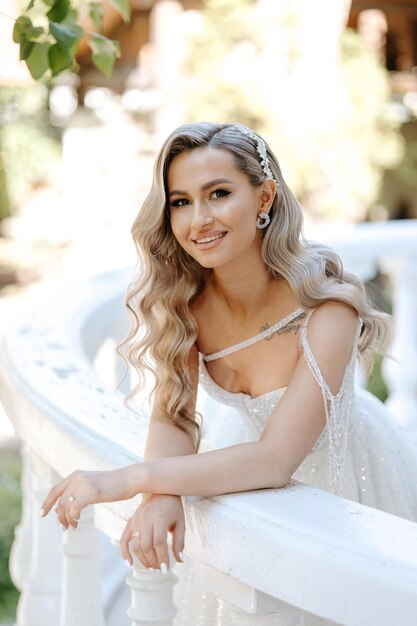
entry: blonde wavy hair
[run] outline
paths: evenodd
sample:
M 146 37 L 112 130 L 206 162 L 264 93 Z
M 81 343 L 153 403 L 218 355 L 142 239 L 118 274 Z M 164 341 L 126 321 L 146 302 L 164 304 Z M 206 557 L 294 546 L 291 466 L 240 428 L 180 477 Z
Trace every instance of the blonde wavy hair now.
M 131 229 L 138 256 L 138 276 L 129 287 L 125 302 L 132 319 L 131 331 L 118 348 L 120 353 L 137 371 L 139 380 L 127 396 L 126 400 L 145 388 L 145 372 L 153 373 L 154 384 L 151 394 L 155 409 L 188 434 L 198 450 L 201 434 L 201 421 L 195 410 L 195 402 L 188 362 L 190 351 L 196 340 L 198 328 L 190 308 L 194 300 L 203 290 L 211 270 L 203 268 L 181 248 L 173 234 L 170 223 L 167 178 L 168 167 L 176 156 L 200 147 L 209 146 L 227 151 L 233 155 L 236 167 L 246 175 L 252 185 L 259 186 L 266 178 L 253 139 L 243 134 L 231 124 L 218 124 L 202 122 L 183 125 L 171 133 L 163 145 L 156 159 L 151 189 Z M 280 183 L 270 212 L 271 224 L 263 231 L 262 258 L 272 277 L 287 279 L 302 308 L 311 309 L 328 300 L 345 302 L 355 309 L 364 322 L 359 343 L 359 354 L 370 372 L 372 360 L 369 351 L 385 352 L 391 338 L 391 320 L 389 315 L 376 310 L 368 299 L 363 282 L 355 276 L 344 271 L 341 258 L 329 247 L 305 240 L 302 234 L 302 209 L 283 179 L 276 157 L 266 143 L 270 166 L 274 177 Z

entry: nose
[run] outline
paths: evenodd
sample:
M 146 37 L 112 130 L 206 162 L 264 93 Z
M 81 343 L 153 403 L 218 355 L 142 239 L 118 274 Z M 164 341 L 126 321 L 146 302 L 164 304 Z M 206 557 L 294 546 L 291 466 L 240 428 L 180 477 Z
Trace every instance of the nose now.
M 191 225 L 194 230 L 198 230 L 206 225 L 213 223 L 214 219 L 209 213 L 208 207 L 204 204 L 206 203 L 194 202 L 194 208 L 192 218 L 192 223 Z

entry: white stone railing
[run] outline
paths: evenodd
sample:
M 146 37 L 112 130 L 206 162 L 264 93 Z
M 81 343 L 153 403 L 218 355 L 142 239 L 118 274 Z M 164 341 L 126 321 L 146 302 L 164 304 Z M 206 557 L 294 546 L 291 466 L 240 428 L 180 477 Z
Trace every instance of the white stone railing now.
M 126 317 L 121 303 L 130 273 L 103 274 L 63 293 L 55 294 L 24 313 L 1 343 L 0 397 L 23 445 L 23 519 L 17 529 L 9 568 L 21 593 L 16 626 L 124 626 L 158 624 L 158 626 L 172 626 L 175 609 L 172 598 L 176 567 L 191 567 L 207 591 L 226 602 L 237 624 L 296 626 L 302 609 L 347 626 L 415 626 L 417 613 L 417 525 L 293 481 L 284 489 L 231 494 L 214 498 L 185 498 L 187 532 L 184 565 L 175 565 L 174 572 L 163 575 L 145 570 L 138 561 L 130 572 L 106 537 L 117 543 L 125 523 L 140 500 L 94 506 L 84 512 L 78 530 L 61 533 L 54 515 L 39 520 L 39 507 L 48 489 L 60 477 L 79 467 L 109 469 L 141 460 L 147 430 L 146 412 L 136 414 L 124 407 L 122 397 L 112 390 L 120 379 L 120 363 L 111 356 L 116 342 L 125 333 Z M 414 366 L 388 373 L 395 407 L 407 407 L 406 427 L 415 436 L 417 405 L 416 396 L 416 269 L 417 223 L 358 226 L 346 241 L 333 239 L 349 267 L 368 279 L 372 268 L 382 266 L 392 278 L 396 339 L 393 354 L 405 365 L 410 355 Z

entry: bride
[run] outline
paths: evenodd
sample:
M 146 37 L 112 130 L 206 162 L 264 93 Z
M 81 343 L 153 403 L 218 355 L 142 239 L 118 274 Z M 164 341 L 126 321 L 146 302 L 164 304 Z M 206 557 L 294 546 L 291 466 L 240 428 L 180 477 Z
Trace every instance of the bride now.
M 405 447 L 399 427 L 376 397 L 353 385 L 357 356 L 369 367 L 369 350 L 384 352 L 389 344 L 391 325 L 389 316 L 372 308 L 360 279 L 343 271 L 340 259 L 332 250 L 302 238 L 302 210 L 283 179 L 276 157 L 259 134 L 240 124 L 195 123 L 182 126 L 170 135 L 157 156 L 152 187 L 131 230 L 140 257 L 140 273 L 128 291 L 126 303 L 132 315 L 132 331 L 123 345 L 141 379 L 129 396 L 141 391 L 146 371 L 153 372 L 155 384 L 144 462 L 108 472 L 76 471 L 52 488 L 43 505 L 43 516 L 54 506 L 62 527 L 76 527 L 82 509 L 89 504 L 127 499 L 142 492 L 142 501 L 121 537 L 121 552 L 130 565 L 134 553 L 144 566 L 166 572 L 170 568 L 167 533 L 172 533 L 172 552 L 177 563 L 182 562 L 186 530 L 181 496 L 208 496 L 266 488 L 284 488 L 292 478 L 411 520 L 417 520 L 417 492 L 412 480 L 417 464 Z M 198 601 L 196 590 L 192 600 L 177 599 L 182 624 L 195 624 Z M 198 382 L 211 397 L 211 410 L 202 420 L 195 410 Z M 198 609 L 198 624 L 213 624 L 217 601 L 213 598 Z M 227 624 L 227 610 L 215 624 Z

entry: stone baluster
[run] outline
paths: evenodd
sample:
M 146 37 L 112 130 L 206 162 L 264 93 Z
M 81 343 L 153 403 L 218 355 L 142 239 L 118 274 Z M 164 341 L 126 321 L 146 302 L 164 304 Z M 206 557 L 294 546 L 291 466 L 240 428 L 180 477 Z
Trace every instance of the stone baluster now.
M 13 549 L 11 557 L 11 569 L 21 590 L 21 595 L 18 603 L 16 626 L 45 626 L 45 624 L 55 625 L 59 623 L 61 584 L 61 564 L 62 560 L 59 548 L 61 536 L 61 531 L 54 515 L 50 515 L 43 519 L 39 518 L 39 510 L 53 480 L 52 472 L 44 462 L 26 447 L 24 451 L 24 458 L 23 497 L 24 503 L 21 527 L 17 534 L 17 542 Z M 30 525 L 30 537 L 27 529 Z
M 22 471 L 21 483 L 22 501 L 22 510 L 20 523 L 14 528 L 14 539 L 10 555 L 9 564 L 9 569 L 11 578 L 16 588 L 22 592 L 29 575 L 32 543 L 32 531 L 31 527 L 32 515 L 37 513 L 31 510 L 32 498 L 30 497 L 31 483 L 30 453 L 24 443 L 21 447 Z
M 389 409 L 401 424 L 417 436 L 417 259 L 408 256 L 403 258 L 385 259 L 383 265 L 383 270 L 387 273 L 391 280 L 393 288 L 393 303 L 394 335 L 392 347 L 390 352 L 398 362 L 385 358 L 381 367 L 389 389 L 391 393 L 386 403 Z
M 171 571 L 163 575 L 157 571 L 153 572 L 144 567 L 133 554 L 134 564 L 131 571 L 126 580 L 127 584 L 131 590 L 131 604 L 128 610 L 128 615 L 131 620 L 132 626 L 172 626 L 172 621 L 176 613 L 176 609 L 173 600 L 173 587 L 179 578 Z
M 63 590 L 61 611 L 60 626 L 104 626 L 100 592 L 100 584 L 101 580 L 99 546 L 99 533 L 94 524 L 94 512 L 93 507 L 88 507 L 82 512 L 77 529 L 70 528 L 63 533 Z

